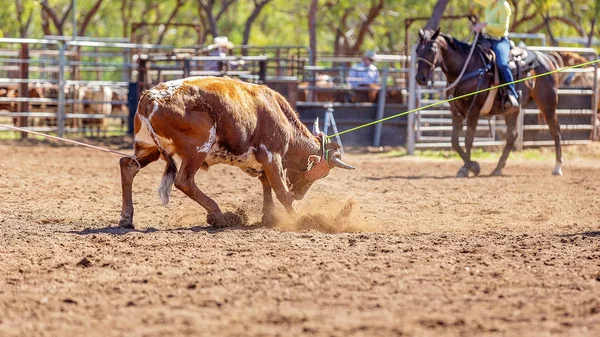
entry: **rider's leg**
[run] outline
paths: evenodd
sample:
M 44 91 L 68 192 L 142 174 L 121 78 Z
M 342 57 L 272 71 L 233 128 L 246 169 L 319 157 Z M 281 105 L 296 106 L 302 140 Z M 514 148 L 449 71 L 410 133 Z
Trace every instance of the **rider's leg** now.
M 501 77 L 504 83 L 509 83 L 514 81 L 513 76 L 508 64 L 509 61 L 510 45 L 509 39 L 505 37 L 498 41 L 492 39 L 492 47 L 496 55 L 498 69 Z M 518 106 L 518 95 L 513 84 L 508 85 L 509 91 L 509 98 L 513 106 Z

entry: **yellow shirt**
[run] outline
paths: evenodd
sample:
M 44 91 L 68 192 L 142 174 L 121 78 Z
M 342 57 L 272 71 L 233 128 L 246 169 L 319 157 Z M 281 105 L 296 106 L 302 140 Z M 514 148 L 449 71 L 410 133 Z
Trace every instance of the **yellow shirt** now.
M 495 0 L 475 0 L 475 2 L 485 7 L 484 14 L 484 18 L 483 22 L 487 22 L 487 26 L 483 30 L 483 32 L 488 34 L 493 37 L 504 37 L 508 35 L 510 22 L 511 10 L 510 6 L 506 0 L 499 0 L 494 4 Z

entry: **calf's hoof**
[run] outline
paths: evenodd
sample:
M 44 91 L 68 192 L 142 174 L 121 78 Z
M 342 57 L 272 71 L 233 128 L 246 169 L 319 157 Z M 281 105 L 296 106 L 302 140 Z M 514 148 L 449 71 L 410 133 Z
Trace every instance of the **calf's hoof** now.
M 469 174 L 469 170 L 465 167 L 464 166 L 457 172 L 456 177 L 459 178 L 468 178 Z
M 119 227 L 124 228 L 130 229 L 134 229 L 134 226 L 131 218 L 121 218 L 121 220 L 119 222 Z
M 267 214 L 263 214 L 263 215 L 261 219 L 261 223 L 263 226 L 270 227 L 274 226 L 276 224 L 276 220 L 275 216 L 271 213 Z
M 232 212 L 220 213 L 213 212 L 207 215 L 207 222 L 211 227 L 216 228 L 221 228 L 241 226 L 245 225 L 247 221 L 247 217 L 243 214 L 239 214 L 239 212 L 233 213 Z

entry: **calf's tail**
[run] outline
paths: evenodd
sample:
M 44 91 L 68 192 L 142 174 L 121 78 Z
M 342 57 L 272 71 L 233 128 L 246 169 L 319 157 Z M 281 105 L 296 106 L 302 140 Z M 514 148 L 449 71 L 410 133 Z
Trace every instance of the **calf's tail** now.
M 172 156 L 165 151 L 161 150 L 163 156 L 167 163 L 161 180 L 161 183 L 158 189 L 159 196 L 164 206 L 167 206 L 169 202 L 172 189 L 177 172 L 177 167 L 174 161 Z
M 172 155 L 166 151 L 160 142 L 160 140 L 153 127 L 150 120 L 147 116 L 150 109 L 156 112 L 159 107 L 158 102 L 155 102 L 145 93 L 140 100 L 137 113 L 139 116 L 141 121 L 147 128 L 153 140 L 161 155 L 166 162 L 166 166 L 158 190 L 159 197 L 163 205 L 167 206 L 169 202 L 172 189 L 177 173 L 177 167 Z M 146 111 L 139 108 L 143 104 L 147 107 Z

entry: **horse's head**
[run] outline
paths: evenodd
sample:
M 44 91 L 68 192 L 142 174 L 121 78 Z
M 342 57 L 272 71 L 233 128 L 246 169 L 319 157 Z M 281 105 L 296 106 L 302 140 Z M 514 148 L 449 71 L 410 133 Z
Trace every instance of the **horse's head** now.
M 417 62 L 417 69 L 416 80 L 418 84 L 423 86 L 432 84 L 434 70 L 441 60 L 441 56 L 438 44 L 436 40 L 440 33 L 439 27 L 436 31 L 419 29 L 420 40 L 416 50 Z

